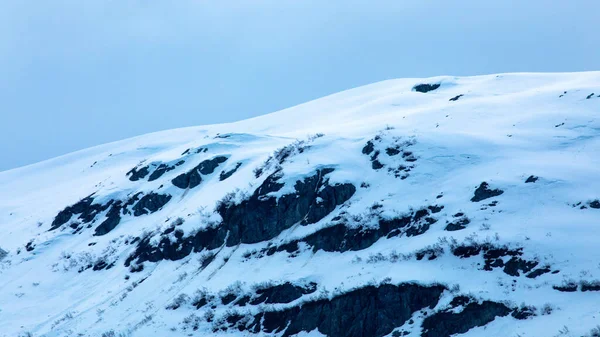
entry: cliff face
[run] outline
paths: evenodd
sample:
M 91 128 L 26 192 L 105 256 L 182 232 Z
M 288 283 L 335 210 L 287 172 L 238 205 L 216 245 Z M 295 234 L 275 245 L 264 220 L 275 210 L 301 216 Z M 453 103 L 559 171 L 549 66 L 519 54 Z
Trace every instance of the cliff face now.
M 27 167 L 0 173 L 0 272 L 0 336 L 326 336 L 330 337 L 395 336 L 592 336 L 600 315 L 600 254 L 596 248 L 600 235 L 599 122 L 600 98 L 589 93 L 600 92 L 600 73 L 570 74 L 508 74 L 459 78 L 444 77 L 387 81 L 352 90 L 261 117 L 237 123 L 166 131 L 89 149 Z

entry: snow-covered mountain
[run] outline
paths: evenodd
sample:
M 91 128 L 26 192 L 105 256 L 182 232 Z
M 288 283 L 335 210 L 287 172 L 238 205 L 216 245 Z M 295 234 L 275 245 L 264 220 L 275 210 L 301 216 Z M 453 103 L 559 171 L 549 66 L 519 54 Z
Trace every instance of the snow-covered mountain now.
M 339 93 L 279 112 L 231 124 L 203 126 L 160 132 L 100 146 L 0 174 L 0 336 L 327 336 L 331 337 L 388 336 L 599 336 L 600 325 L 600 72 L 561 74 L 505 74 L 484 76 L 391 80 Z

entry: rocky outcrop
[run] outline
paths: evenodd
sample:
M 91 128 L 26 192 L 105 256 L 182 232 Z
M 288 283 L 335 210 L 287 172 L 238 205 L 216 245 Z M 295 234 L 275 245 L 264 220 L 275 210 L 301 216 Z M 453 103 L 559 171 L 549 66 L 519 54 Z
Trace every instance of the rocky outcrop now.
M 148 165 L 144 166 L 140 168 L 136 167 L 127 172 L 130 181 L 137 181 L 145 178 L 152 169 L 152 172 L 148 178 L 149 182 L 159 179 L 162 175 L 168 172 L 173 170 L 177 167 L 185 163 L 185 160 L 180 160 L 174 164 L 162 163 L 152 163 Z
M 203 161 L 197 166 L 191 170 L 185 173 L 179 175 L 172 180 L 173 185 L 179 188 L 184 189 L 193 188 L 199 185 L 202 181 L 201 175 L 207 175 L 212 174 L 217 167 L 228 159 L 228 157 L 222 156 L 218 156 L 211 159 Z
M 66 208 L 58 213 L 52 223 L 50 230 L 54 230 L 57 229 L 68 222 L 74 215 L 79 215 L 78 218 L 81 222 L 86 223 L 90 222 L 101 212 L 105 211 L 109 207 L 112 202 L 112 200 L 105 204 L 100 204 L 94 203 L 94 199 L 91 195 L 70 206 L 66 207 Z
M 469 218 L 465 216 L 462 216 L 457 219 L 447 224 L 445 228 L 446 231 L 456 231 L 460 230 L 465 229 L 470 222 Z
M 249 198 L 238 204 L 222 201 L 217 207 L 217 211 L 223 219 L 221 224 L 198 232 L 192 236 L 183 237 L 174 242 L 167 237 L 163 237 L 157 246 L 152 246 L 149 239 L 140 241 L 136 250 L 126 261 L 126 266 L 135 260 L 139 263 L 146 261 L 155 262 L 165 259 L 177 260 L 189 255 L 192 251 L 199 252 L 205 249 L 209 250 L 214 249 L 222 245 L 232 246 L 242 243 L 255 243 L 272 239 L 293 225 L 301 222 L 307 224 L 317 222 L 330 213 L 338 206 L 350 199 L 357 189 L 351 184 L 340 184 L 330 185 L 326 176 L 334 169 L 321 169 L 314 175 L 298 181 L 294 185 L 295 192 L 278 197 L 268 195 L 279 190 L 285 185 L 279 181 L 282 177 L 279 172 L 272 174 L 259 186 Z
M 525 183 L 535 183 L 539 178 L 537 176 L 531 175 L 526 179 Z
M 503 272 L 511 276 L 518 277 L 523 273 L 529 278 L 534 278 L 550 272 L 550 267 L 544 266 L 534 270 L 540 263 L 536 261 L 528 260 L 522 258 L 523 252 L 523 248 L 518 248 L 512 249 L 505 246 L 496 246 L 489 244 L 474 244 L 472 245 L 462 245 L 454 247 L 452 251 L 453 255 L 463 258 L 467 258 L 480 255 L 483 252 L 484 265 L 482 270 L 490 271 L 496 268 L 503 268 Z
M 256 290 L 256 297 L 250 301 L 250 304 L 255 305 L 263 303 L 268 304 L 284 304 L 289 303 L 300 298 L 304 295 L 314 293 L 316 290 L 316 283 L 310 283 L 304 287 L 287 282 L 282 284 Z
M 457 313 L 450 310 L 436 313 L 425 318 L 422 326 L 423 330 L 422 337 L 446 337 L 467 332 L 472 328 L 483 326 L 491 322 L 497 317 L 503 317 L 508 315 L 513 311 L 504 304 L 490 301 L 484 301 L 481 303 L 472 302 L 464 306 L 463 310 Z
M 482 182 L 479 187 L 475 190 L 474 195 L 471 199 L 472 202 L 479 202 L 483 200 L 497 196 L 498 196 L 504 193 L 505 192 L 499 189 L 490 189 L 488 183 L 486 182 Z
M 148 175 L 149 171 L 149 166 L 145 166 L 138 169 L 138 167 L 135 167 L 129 171 L 128 171 L 126 175 L 128 175 L 130 181 L 136 181 L 140 180 L 144 178 Z
M 216 208 L 223 220 L 223 224 L 229 232 L 228 246 L 234 245 L 238 243 L 255 243 L 271 239 L 275 237 L 284 230 L 299 222 L 309 224 L 317 222 L 333 211 L 336 207 L 351 198 L 357 189 L 351 184 L 341 184 L 329 185 L 326 175 L 334 171 L 330 168 L 318 170 L 315 175 L 296 181 L 294 188 L 294 193 L 284 195 L 278 198 L 269 195 L 269 193 L 278 191 L 285 185 L 278 181 L 281 177 L 279 173 L 275 173 L 268 177 L 265 181 L 253 194 L 249 199 L 243 201 L 239 204 L 228 204 L 222 203 Z
M 422 208 L 407 215 L 391 219 L 380 219 L 378 228 L 364 227 L 348 227 L 342 222 L 319 230 L 301 239 L 292 241 L 279 246 L 268 248 L 265 252 L 268 256 L 280 251 L 285 251 L 292 253 L 299 250 L 299 243 L 304 243 L 313 248 L 313 251 L 323 250 L 329 252 L 335 252 L 356 251 L 368 248 L 383 237 L 389 238 L 404 235 L 411 237 L 424 234 L 437 220 L 431 215 L 438 212 L 444 207 L 436 205 Z
M 422 93 L 426 93 L 437 89 L 441 86 L 440 85 L 439 83 L 435 83 L 433 84 L 419 84 L 414 86 L 413 89 L 414 91 Z
M 161 209 L 164 205 L 170 201 L 172 195 L 164 194 L 159 194 L 152 192 L 143 196 L 133 207 L 133 215 L 136 216 L 153 213 Z
M 230 177 L 241 167 L 242 163 L 241 162 L 237 162 L 235 167 L 228 171 L 223 171 L 220 173 L 219 180 L 222 181 L 223 181 L 229 178 Z
M 425 286 L 414 284 L 391 285 L 387 284 L 378 286 L 368 286 L 337 296 L 330 300 L 326 299 L 305 303 L 301 305 L 280 311 L 268 311 L 257 314 L 249 325 L 249 330 L 254 333 L 281 333 L 285 337 L 294 335 L 302 331 L 312 331 L 316 329 L 321 333 L 329 337 L 361 337 L 365 336 L 378 337 L 386 335 L 409 320 L 414 312 L 426 308 L 432 308 L 437 304 L 440 297 L 445 288 L 441 285 Z
M 114 229 L 120 223 L 121 217 L 121 212 L 122 202 L 118 201 L 113 203 L 113 204 L 107 213 L 106 218 L 95 230 L 95 236 L 99 236 L 104 235 L 108 233 Z
M 362 149 L 362 154 L 370 156 L 371 166 L 372 170 L 379 170 L 387 166 L 387 172 L 393 175 L 397 178 L 405 179 L 409 176 L 409 172 L 415 167 L 413 163 L 418 159 L 413 153 L 407 149 L 416 143 L 414 137 L 407 138 L 395 137 L 386 140 L 386 134 L 379 134 L 367 142 Z M 399 154 L 403 155 L 396 158 Z M 382 155 L 384 151 L 386 156 Z
M 106 218 L 101 224 L 96 227 L 94 235 L 97 236 L 105 235 L 114 229 L 120 223 L 122 215 L 128 215 L 133 213 L 134 217 L 155 212 L 162 208 L 172 197 L 167 194 L 150 193 L 144 196 L 142 192 L 138 192 L 131 197 L 126 202 L 112 199 L 104 204 L 95 203 L 92 196 L 87 197 L 75 204 L 67 207 L 63 210 L 59 212 L 52 223 L 50 230 L 54 230 L 59 228 L 70 220 L 75 215 L 79 215 L 76 222 L 72 223 L 70 227 L 74 229 L 74 234 L 84 229 L 84 224 L 90 224 L 97 221 L 99 215 L 108 209 L 106 213 Z

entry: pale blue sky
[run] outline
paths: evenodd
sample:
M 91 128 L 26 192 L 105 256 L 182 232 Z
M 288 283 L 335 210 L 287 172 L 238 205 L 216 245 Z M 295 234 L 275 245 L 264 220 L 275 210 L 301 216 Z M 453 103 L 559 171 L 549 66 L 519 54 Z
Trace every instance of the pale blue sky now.
M 237 120 L 271 112 L 342 90 L 390 78 L 447 75 L 471 75 L 502 72 L 600 70 L 600 0 L 485 0 L 448 1 L 444 0 L 390 0 L 386 1 L 326 0 L 313 1 L 293 0 L 180 0 L 176 1 L 124 0 L 83 1 L 77 0 L 29 1 L 0 0 L 0 171 L 32 163 L 83 148 L 158 130 Z

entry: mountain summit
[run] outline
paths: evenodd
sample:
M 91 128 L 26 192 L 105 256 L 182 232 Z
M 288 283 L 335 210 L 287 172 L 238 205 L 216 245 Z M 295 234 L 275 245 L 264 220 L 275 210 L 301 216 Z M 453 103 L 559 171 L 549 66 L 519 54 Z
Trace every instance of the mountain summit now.
M 233 123 L 163 131 L 92 148 L 0 174 L 0 336 L 62 337 L 227 336 L 367 337 L 526 336 L 600 336 L 600 298 L 600 72 L 554 74 L 512 74 L 391 80 L 353 89 L 264 116 Z

